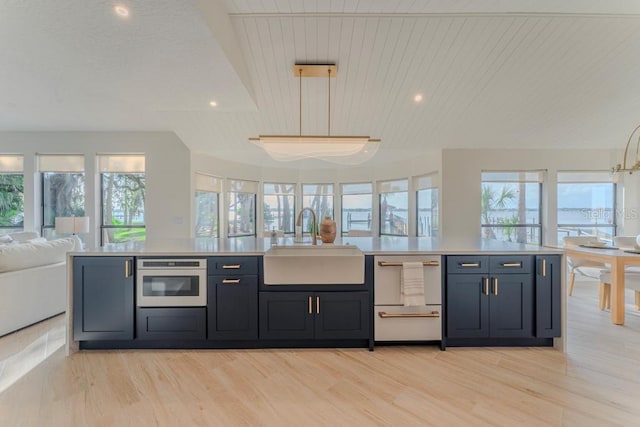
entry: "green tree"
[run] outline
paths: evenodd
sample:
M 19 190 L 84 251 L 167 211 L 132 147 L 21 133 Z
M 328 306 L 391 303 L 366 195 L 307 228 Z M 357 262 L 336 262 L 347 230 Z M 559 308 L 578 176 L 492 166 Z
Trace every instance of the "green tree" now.
M 490 185 L 482 184 L 481 205 L 482 224 L 490 224 L 491 218 L 490 214 L 492 210 L 500 209 L 504 209 L 509 203 L 516 198 L 516 192 L 507 186 L 502 187 L 499 193 L 494 190 Z M 484 238 L 496 239 L 495 233 L 492 227 L 484 227 Z
M 24 209 L 24 178 L 22 174 L 0 174 L 0 226 L 22 226 Z

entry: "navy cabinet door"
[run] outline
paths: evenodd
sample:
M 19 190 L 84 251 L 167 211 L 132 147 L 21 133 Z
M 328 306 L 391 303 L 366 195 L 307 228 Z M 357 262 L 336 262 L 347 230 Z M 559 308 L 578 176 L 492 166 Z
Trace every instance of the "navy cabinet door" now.
M 208 276 L 208 338 L 216 340 L 256 340 L 258 336 L 258 281 L 257 276 L 232 276 Z
M 533 277 L 529 274 L 500 274 L 491 276 L 490 281 L 490 336 L 496 338 L 528 338 L 533 337 L 533 314 L 534 298 Z
M 313 339 L 314 335 L 314 296 L 312 292 L 261 292 L 259 296 L 259 313 L 260 319 L 259 323 L 260 339 L 275 339 L 284 340 L 307 339 Z
M 447 316 L 447 337 L 454 338 L 481 338 L 489 336 L 489 298 L 487 286 L 487 276 L 479 274 L 449 274 L 447 278 L 446 302 Z
M 317 292 L 314 296 L 315 337 L 317 339 L 369 339 L 370 318 L 369 297 L 369 292 Z
M 133 257 L 79 257 L 74 259 L 73 270 L 73 303 L 74 325 L 74 339 L 82 341 L 93 340 L 132 340 L 134 336 L 134 294 Z
M 536 256 L 536 337 L 542 338 L 561 337 L 561 329 L 560 325 L 561 317 L 561 288 L 561 267 L 560 256 L 554 255 L 547 256 Z

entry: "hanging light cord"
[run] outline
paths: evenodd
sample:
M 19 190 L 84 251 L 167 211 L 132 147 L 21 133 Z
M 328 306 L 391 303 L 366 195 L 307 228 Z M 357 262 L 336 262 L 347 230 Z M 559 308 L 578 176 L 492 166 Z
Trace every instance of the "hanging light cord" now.
M 329 68 L 328 71 L 328 136 L 330 136 L 330 132 L 331 112 L 330 107 L 331 97 L 331 93 L 330 95 L 331 88 L 330 84 L 331 72 L 331 68 Z
M 299 68 L 299 93 L 300 97 L 299 102 L 299 135 L 302 136 L 302 68 Z

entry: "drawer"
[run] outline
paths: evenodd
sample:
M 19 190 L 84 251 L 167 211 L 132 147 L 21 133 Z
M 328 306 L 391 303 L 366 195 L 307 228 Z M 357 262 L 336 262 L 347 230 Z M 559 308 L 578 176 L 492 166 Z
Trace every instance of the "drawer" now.
M 511 273 L 516 274 L 518 273 L 523 274 L 529 274 L 533 272 L 534 258 L 533 256 L 523 255 L 501 255 L 497 256 L 491 256 L 489 261 L 491 274 L 507 274 Z
M 380 306 L 375 306 L 375 317 L 374 322 L 375 328 L 374 341 L 440 341 L 442 338 L 442 314 L 441 305 L 429 305 L 424 307 Z M 438 317 L 409 317 L 405 315 L 431 314 L 434 311 L 438 313 Z
M 441 284 L 442 280 L 441 271 L 441 256 L 378 256 L 374 257 L 374 286 L 375 290 L 374 297 L 376 305 L 402 305 L 400 294 L 401 273 L 402 265 L 387 265 L 390 264 L 400 264 L 403 262 L 425 262 L 433 264 L 424 266 L 423 272 L 425 281 L 425 298 L 426 304 L 442 304 L 441 291 Z
M 471 255 L 463 255 L 461 256 L 458 255 L 454 256 L 447 256 L 447 274 L 467 274 L 488 273 L 489 269 L 489 256 Z
M 253 275 L 248 276 L 233 274 L 224 274 L 226 275 L 210 276 L 208 278 L 208 284 L 216 286 L 234 286 L 241 285 L 252 286 L 256 286 L 256 293 L 257 289 L 258 280 L 257 276 Z
M 162 307 L 144 308 L 138 307 L 136 311 L 136 323 L 137 339 L 146 340 L 202 340 L 206 339 L 206 307 L 190 307 L 170 308 Z
M 236 275 L 258 275 L 258 257 L 250 256 L 237 257 L 212 257 L 208 258 L 208 275 L 227 275 L 231 274 Z

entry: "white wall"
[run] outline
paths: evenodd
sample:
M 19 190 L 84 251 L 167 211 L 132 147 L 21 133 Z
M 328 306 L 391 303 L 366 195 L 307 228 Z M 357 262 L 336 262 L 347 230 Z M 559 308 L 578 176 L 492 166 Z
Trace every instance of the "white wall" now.
M 96 154 L 123 153 L 143 153 L 146 157 L 146 184 L 145 218 L 148 238 L 183 238 L 190 237 L 190 215 L 192 201 L 190 197 L 190 151 L 173 132 L 0 132 L 0 154 L 23 154 L 25 159 L 25 229 L 39 229 L 41 222 L 41 201 L 35 158 L 37 153 L 46 154 L 81 154 L 85 155 L 86 207 L 92 233 L 86 240 L 89 248 L 99 241 L 99 180 L 96 174 Z
M 570 171 L 609 170 L 612 165 L 616 163 L 616 157 L 620 153 L 615 150 L 484 150 L 458 149 L 443 150 L 442 161 L 442 196 L 441 213 L 442 237 L 451 237 L 480 236 L 481 200 L 481 171 L 486 170 L 502 171 L 521 170 L 546 170 L 545 183 L 542 196 L 543 212 L 543 244 L 557 244 L 557 225 L 555 212 L 557 207 L 557 171 Z M 637 220 L 620 218 L 618 234 L 633 234 L 632 229 L 636 226 Z M 626 194 L 627 204 L 630 198 L 638 199 L 637 191 L 634 195 Z M 619 198 L 619 208 L 624 208 Z

